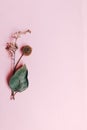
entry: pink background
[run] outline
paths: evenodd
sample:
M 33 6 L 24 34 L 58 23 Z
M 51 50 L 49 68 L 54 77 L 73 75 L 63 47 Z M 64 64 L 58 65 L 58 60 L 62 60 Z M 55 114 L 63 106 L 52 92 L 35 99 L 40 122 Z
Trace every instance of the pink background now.
M 0 0 L 0 62 L 0 122 L 0 130 L 87 130 L 87 1 L 85 0 L 13 0 Z M 32 35 L 27 35 L 23 37 L 19 40 L 19 47 L 24 43 L 31 45 L 33 49 L 33 54 L 29 57 L 24 57 L 21 61 L 27 64 L 29 72 L 30 87 L 22 93 L 16 95 L 16 100 L 14 101 L 9 100 L 10 92 L 7 85 L 6 78 L 11 66 L 10 61 L 8 54 L 5 49 L 5 44 L 8 40 L 11 33 L 20 30 L 24 30 L 28 28 L 32 30 Z M 18 59 L 19 55 L 16 56 Z

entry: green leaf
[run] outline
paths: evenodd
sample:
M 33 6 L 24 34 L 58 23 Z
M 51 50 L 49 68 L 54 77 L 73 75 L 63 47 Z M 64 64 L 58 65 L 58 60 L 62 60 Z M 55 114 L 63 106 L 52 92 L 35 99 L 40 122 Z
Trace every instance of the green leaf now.
M 28 83 L 29 85 L 28 81 L 28 77 L 27 79 L 28 73 L 28 71 L 25 64 L 24 66 L 17 70 L 13 76 L 11 78 L 9 82 L 9 85 L 12 91 L 19 92 L 21 92 L 28 88 Z

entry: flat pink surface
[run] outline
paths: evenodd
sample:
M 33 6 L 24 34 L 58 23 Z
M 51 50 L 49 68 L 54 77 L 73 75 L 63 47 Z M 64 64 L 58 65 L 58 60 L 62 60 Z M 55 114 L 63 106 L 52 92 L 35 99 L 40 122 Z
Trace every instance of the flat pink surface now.
M 13 0 L 0 0 L 0 130 L 87 130 L 87 1 L 85 0 Z M 28 28 L 32 30 L 32 34 L 22 37 L 19 41 L 18 45 L 20 46 L 25 43 L 31 45 L 33 49 L 32 55 L 29 57 L 24 57 L 21 62 L 25 63 L 28 67 L 29 73 L 29 77 L 30 85 L 28 89 L 22 93 L 16 95 L 16 100 L 12 101 L 9 99 L 10 93 L 6 80 L 6 78 L 10 70 L 10 59 L 5 49 L 6 42 L 8 42 L 10 34 L 16 31 L 28 29 Z M 20 56 L 18 55 L 15 57 L 17 58 Z

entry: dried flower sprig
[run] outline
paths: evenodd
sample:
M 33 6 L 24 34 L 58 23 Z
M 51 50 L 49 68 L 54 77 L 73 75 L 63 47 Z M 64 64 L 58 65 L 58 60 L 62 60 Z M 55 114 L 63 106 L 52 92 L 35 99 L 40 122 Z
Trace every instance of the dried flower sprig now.
M 10 42 L 8 43 L 7 44 L 6 48 L 9 53 L 10 56 L 12 57 L 14 53 L 15 53 L 18 48 L 17 44 L 15 43 Z
M 7 43 L 7 44 L 6 48 L 11 56 L 12 56 L 12 53 L 13 55 L 18 48 L 17 43 L 18 38 L 22 37 L 21 36 L 21 35 L 25 35 L 27 33 L 31 33 L 31 29 L 30 31 L 29 29 L 25 31 L 21 31 L 15 32 L 15 33 L 11 35 L 11 39 L 12 37 L 13 42 L 11 42 Z M 15 39 L 15 43 L 14 41 Z
M 11 57 L 11 58 L 13 61 L 13 74 L 9 82 L 9 83 L 11 90 L 11 99 L 15 99 L 15 97 L 14 97 L 17 92 L 21 92 L 25 90 L 28 86 L 28 81 L 27 77 L 28 73 L 27 73 L 28 71 L 25 65 L 18 70 L 16 70 L 17 66 L 19 63 L 21 59 L 24 55 L 27 56 L 31 54 L 32 50 L 32 48 L 28 45 L 23 46 L 21 50 L 22 53 L 16 64 L 15 63 L 15 55 L 16 51 L 18 48 L 17 42 L 18 38 L 22 37 L 21 36 L 26 34 L 27 33 L 31 33 L 31 32 L 29 29 L 25 31 L 19 31 L 11 35 L 11 37 L 13 41 L 14 42 L 11 42 L 7 43 L 6 49 L 9 53 Z
M 23 31 L 19 31 L 14 33 L 11 37 L 14 38 L 17 43 L 17 39 L 21 37 L 21 35 L 25 35 L 27 33 L 31 33 L 31 30 L 27 29 L 29 30 Z

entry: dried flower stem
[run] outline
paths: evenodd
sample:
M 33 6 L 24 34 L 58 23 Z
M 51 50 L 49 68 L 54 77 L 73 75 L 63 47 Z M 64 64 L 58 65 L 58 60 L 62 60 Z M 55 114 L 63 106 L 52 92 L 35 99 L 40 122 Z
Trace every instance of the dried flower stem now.
M 18 60 L 14 68 L 14 74 L 16 70 L 16 68 L 17 66 L 24 54 L 22 54 Z
M 17 92 L 11 91 L 11 95 L 10 97 L 11 101 L 12 99 L 15 100 L 15 96 Z

